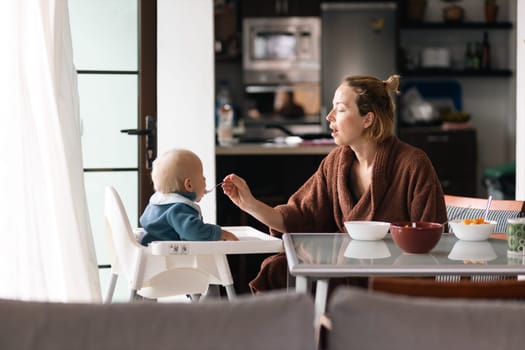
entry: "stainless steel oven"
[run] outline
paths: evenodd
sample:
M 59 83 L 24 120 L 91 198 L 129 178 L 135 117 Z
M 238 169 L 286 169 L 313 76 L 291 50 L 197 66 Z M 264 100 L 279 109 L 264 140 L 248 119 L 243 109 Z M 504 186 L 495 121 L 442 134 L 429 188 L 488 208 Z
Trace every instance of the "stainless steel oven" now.
M 284 84 L 320 81 L 320 48 L 321 32 L 320 17 L 278 17 L 276 18 L 244 18 L 243 23 L 243 79 L 245 84 Z

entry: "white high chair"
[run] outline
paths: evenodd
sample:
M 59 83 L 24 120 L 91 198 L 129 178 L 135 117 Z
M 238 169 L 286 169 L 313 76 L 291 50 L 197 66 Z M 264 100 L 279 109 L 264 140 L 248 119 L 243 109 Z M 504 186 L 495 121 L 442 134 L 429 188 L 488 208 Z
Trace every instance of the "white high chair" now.
M 127 280 L 130 290 L 130 302 L 134 302 L 136 294 L 149 299 L 157 299 L 189 294 L 196 295 L 201 295 L 206 292 L 210 284 L 223 285 L 230 300 L 236 296 L 233 286 L 233 280 L 225 254 L 203 252 L 192 255 L 188 254 L 174 255 L 172 251 L 161 252 L 157 251 L 153 253 L 151 246 L 145 247 L 138 243 L 131 227 L 128 216 L 117 191 L 112 186 L 107 186 L 105 190 L 105 220 L 108 249 L 110 253 L 112 276 L 104 303 L 111 303 L 118 277 L 122 276 Z

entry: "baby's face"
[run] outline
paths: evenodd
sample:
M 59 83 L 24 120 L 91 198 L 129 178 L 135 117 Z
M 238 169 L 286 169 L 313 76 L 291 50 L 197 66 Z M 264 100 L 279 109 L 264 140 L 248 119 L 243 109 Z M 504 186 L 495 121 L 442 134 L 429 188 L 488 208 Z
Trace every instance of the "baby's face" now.
M 196 195 L 196 202 L 199 202 L 202 198 L 206 192 L 206 179 L 203 174 L 203 170 L 202 163 L 199 161 L 193 169 L 194 169 L 194 171 L 191 177 L 191 182 L 193 187 L 193 191 Z

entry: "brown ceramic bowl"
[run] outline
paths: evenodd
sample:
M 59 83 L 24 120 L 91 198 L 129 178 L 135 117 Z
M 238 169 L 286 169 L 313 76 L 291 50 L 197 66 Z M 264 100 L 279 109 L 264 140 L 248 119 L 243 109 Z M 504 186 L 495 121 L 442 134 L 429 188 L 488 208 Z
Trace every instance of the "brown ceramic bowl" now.
M 403 252 L 415 254 L 425 254 L 431 251 L 436 246 L 440 239 L 443 232 L 443 225 L 439 223 L 425 222 L 396 222 L 391 224 L 390 231 L 393 239 L 396 244 Z

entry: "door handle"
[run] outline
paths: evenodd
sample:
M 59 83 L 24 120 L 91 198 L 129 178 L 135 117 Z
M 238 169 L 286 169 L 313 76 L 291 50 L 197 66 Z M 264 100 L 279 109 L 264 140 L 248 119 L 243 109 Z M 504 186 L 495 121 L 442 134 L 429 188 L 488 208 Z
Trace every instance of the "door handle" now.
M 145 117 L 146 125 L 147 129 L 124 129 L 120 130 L 121 133 L 125 133 L 129 135 L 146 136 L 146 140 L 145 145 L 146 146 L 145 163 L 146 169 L 152 169 L 152 164 L 156 156 L 156 136 L 157 130 L 155 117 L 148 115 Z
M 146 129 L 123 129 L 119 131 L 122 133 L 126 133 L 129 135 L 134 135 L 141 136 L 148 135 L 150 134 L 150 130 Z

